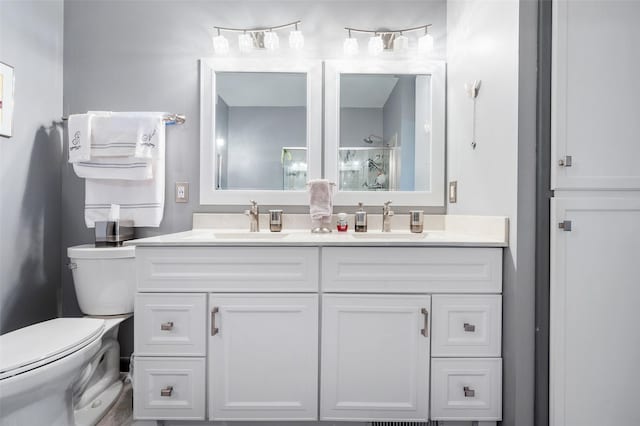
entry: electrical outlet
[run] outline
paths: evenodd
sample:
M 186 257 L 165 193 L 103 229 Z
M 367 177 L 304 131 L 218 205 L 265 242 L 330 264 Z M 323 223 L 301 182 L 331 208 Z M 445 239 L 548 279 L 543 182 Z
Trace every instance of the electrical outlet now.
M 457 181 L 450 181 L 449 184 L 448 199 L 449 203 L 454 204 L 452 203 L 457 203 Z
M 176 182 L 175 185 L 175 202 L 178 203 L 187 203 L 189 199 L 189 183 L 185 182 Z

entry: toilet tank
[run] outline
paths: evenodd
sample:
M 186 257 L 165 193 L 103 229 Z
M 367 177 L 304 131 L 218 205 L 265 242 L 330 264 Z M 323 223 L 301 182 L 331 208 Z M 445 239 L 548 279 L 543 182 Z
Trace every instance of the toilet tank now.
M 72 272 L 76 295 L 80 309 L 87 315 L 119 315 L 133 312 L 136 283 L 135 264 L 135 246 L 111 247 L 96 247 L 92 245 L 81 245 L 68 248 L 69 266 Z

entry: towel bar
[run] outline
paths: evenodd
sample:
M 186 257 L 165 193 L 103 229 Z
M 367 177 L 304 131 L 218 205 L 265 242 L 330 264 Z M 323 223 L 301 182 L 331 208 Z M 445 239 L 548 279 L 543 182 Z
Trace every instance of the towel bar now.
M 186 116 L 183 114 L 171 114 L 164 116 L 163 119 L 166 125 L 183 124 L 186 122 Z M 67 121 L 69 117 L 65 116 L 61 116 L 62 121 Z

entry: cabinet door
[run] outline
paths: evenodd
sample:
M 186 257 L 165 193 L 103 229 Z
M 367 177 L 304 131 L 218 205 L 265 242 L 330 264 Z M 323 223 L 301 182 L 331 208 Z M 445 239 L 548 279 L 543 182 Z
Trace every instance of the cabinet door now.
M 383 420 L 426 421 L 428 417 L 429 385 L 429 328 L 430 296 L 362 295 L 323 295 L 321 383 L 321 420 L 356 420 L 360 421 Z
M 550 317 L 550 426 L 640 425 L 640 413 L 638 409 L 637 387 L 640 382 L 640 339 L 638 329 L 638 313 L 640 305 L 640 199 L 556 199 L 552 200 Z M 571 231 L 560 229 L 557 224 L 566 220 L 571 221 Z
M 640 168 L 637 163 L 640 156 L 638 105 L 638 96 L 640 92 L 640 63 L 638 59 L 637 44 L 640 39 L 640 26 L 637 21 L 640 14 L 640 1 L 583 1 L 555 0 L 553 15 L 552 126 L 552 189 L 640 189 Z M 567 167 L 565 156 L 572 156 L 571 166 Z M 559 160 L 565 160 L 564 166 L 559 165 Z
M 209 310 L 211 317 L 209 328 L 209 420 L 317 420 L 318 358 L 318 295 L 220 294 L 211 294 L 209 300 Z

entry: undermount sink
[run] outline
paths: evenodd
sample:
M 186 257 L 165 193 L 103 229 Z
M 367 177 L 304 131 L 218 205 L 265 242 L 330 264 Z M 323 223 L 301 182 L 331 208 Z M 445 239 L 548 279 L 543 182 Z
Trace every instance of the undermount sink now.
M 395 232 L 367 232 L 365 233 L 355 233 L 351 234 L 354 238 L 359 239 L 401 239 L 416 240 L 420 240 L 425 238 L 427 234 L 425 233 L 417 233 Z
M 280 239 L 285 238 L 289 234 L 280 232 L 224 232 L 214 233 L 214 237 L 217 239 Z

